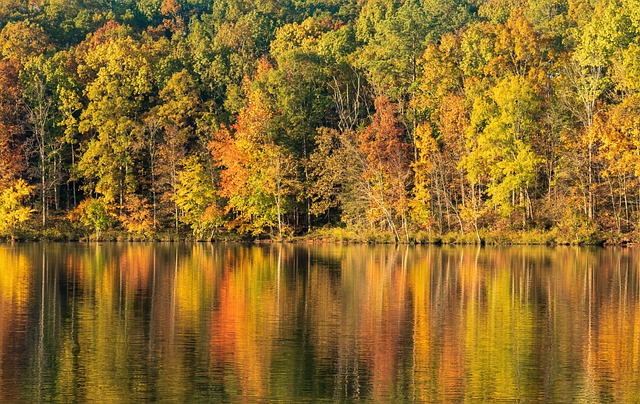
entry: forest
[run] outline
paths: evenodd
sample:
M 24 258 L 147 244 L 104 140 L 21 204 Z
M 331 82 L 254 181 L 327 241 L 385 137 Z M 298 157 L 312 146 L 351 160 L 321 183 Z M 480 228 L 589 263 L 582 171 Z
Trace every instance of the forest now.
M 0 15 L 0 235 L 8 239 L 262 239 L 285 240 L 300 238 L 346 241 L 413 242 L 626 243 L 640 240 L 640 0 L 1 0 Z

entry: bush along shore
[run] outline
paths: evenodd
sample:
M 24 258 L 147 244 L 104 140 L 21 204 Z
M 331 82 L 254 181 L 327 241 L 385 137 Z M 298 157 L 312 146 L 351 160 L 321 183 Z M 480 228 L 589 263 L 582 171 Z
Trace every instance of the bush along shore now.
M 80 223 L 75 223 L 67 219 L 55 221 L 47 230 L 37 229 L 37 222 L 33 221 L 16 228 L 14 233 L 0 237 L 3 241 L 32 242 L 42 241 L 53 242 L 220 242 L 247 243 L 264 243 L 281 242 L 307 244 L 337 243 L 342 244 L 418 244 L 447 245 L 632 245 L 637 243 L 637 234 L 618 234 L 601 232 L 586 226 L 562 229 L 556 228 L 545 230 L 498 230 L 483 229 L 476 233 L 472 231 L 439 233 L 435 231 L 421 230 L 409 232 L 404 239 L 397 240 L 389 230 L 323 226 L 301 234 L 290 234 L 280 237 L 274 228 L 271 233 L 255 234 L 244 234 L 224 228 L 215 229 L 207 234 L 196 234 L 186 226 L 176 231 L 150 231 L 135 233 L 122 228 L 112 227 L 96 230 Z M 33 224 L 34 228 L 29 228 L 27 224 Z

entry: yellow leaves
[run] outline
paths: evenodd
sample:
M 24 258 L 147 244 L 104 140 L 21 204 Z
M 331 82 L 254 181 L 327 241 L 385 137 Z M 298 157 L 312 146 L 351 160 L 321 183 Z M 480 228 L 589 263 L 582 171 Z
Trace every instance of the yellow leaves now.
M 273 70 L 273 66 L 268 60 L 266 57 L 261 57 L 263 58 L 258 59 L 257 64 L 255 78 L 258 79 L 265 76 L 266 75 L 272 70 Z M 245 84 L 249 84 L 252 82 L 249 80 L 245 80 Z M 247 90 L 249 89 L 245 89 L 245 91 Z
M 358 165 L 352 157 L 355 147 L 351 141 L 353 134 L 342 133 L 337 130 L 322 127 L 317 129 L 316 144 L 314 151 L 310 156 L 308 165 L 312 182 L 307 194 L 311 201 L 311 214 L 320 215 L 328 212 L 332 208 L 340 206 L 342 193 L 346 178 L 353 178 L 345 173 L 347 168 L 354 170 Z
M 211 231 L 223 224 L 222 214 L 217 208 L 216 204 L 217 200 L 216 195 L 216 191 L 210 174 L 206 172 L 205 168 L 201 163 L 198 157 L 193 156 L 184 161 L 184 168 L 179 174 L 179 182 L 173 199 L 183 212 L 182 221 L 190 226 L 194 234 L 198 237 L 203 237 L 206 231 Z
M 462 88 L 462 84 L 463 72 L 461 68 L 462 54 L 460 40 L 460 36 L 450 34 L 444 36 L 439 45 L 430 45 L 425 51 L 423 56 L 424 70 L 419 78 L 421 94 L 418 94 L 411 102 L 416 108 L 425 109 L 434 108 L 437 103 L 448 94 Z
M 500 121 L 508 125 L 513 132 L 514 137 L 522 139 L 527 137 L 532 130 L 536 116 L 540 106 L 538 99 L 530 84 L 523 78 L 519 76 L 508 76 L 501 80 L 496 85 L 491 91 L 491 97 L 498 107 L 500 112 Z
M 523 4 L 522 0 L 489 0 L 482 3 L 478 10 L 479 15 L 486 18 L 495 24 L 504 22 L 515 9 Z
M 610 175 L 623 174 L 640 175 L 640 94 L 625 98 L 619 105 L 613 108 L 609 115 L 599 114 L 594 118 L 594 122 L 591 128 L 592 136 L 602 141 L 601 152 L 607 163 L 605 174 Z
M 426 227 L 430 224 L 431 218 L 430 206 L 431 202 L 430 183 L 430 177 L 434 167 L 433 158 L 433 154 L 438 151 L 437 144 L 432 135 L 432 129 L 430 125 L 422 123 L 416 128 L 414 136 L 416 146 L 418 150 L 418 160 L 412 163 L 412 167 L 414 172 L 414 182 L 413 197 L 409 203 L 412 218 L 419 226 Z
M 622 50 L 622 57 L 614 61 L 614 73 L 616 77 L 617 85 L 619 90 L 627 92 L 640 92 L 640 45 L 633 43 L 626 49 Z
M 511 14 L 509 18 L 505 24 L 498 26 L 498 35 L 496 43 L 496 52 L 499 56 L 492 62 L 497 64 L 494 68 L 496 72 L 507 67 L 518 73 L 524 73 L 524 70 L 530 67 L 535 63 L 539 63 L 542 55 L 541 41 L 532 24 L 523 16 L 521 11 L 516 9 Z
M 60 103 L 59 110 L 62 114 L 59 126 L 63 127 L 68 140 L 70 141 L 77 131 L 78 125 L 78 120 L 75 114 L 82 109 L 82 105 L 80 101 L 80 97 L 78 93 L 62 86 L 59 90 L 59 97 Z
M 27 21 L 8 22 L 0 32 L 0 50 L 4 57 L 18 63 L 23 63 L 27 58 L 40 55 L 50 49 L 49 40 L 43 28 L 39 24 Z
M 103 102 L 110 99 L 121 109 L 125 107 L 131 102 L 130 98 L 140 101 L 139 97 L 151 90 L 152 86 L 151 73 L 151 67 L 143 52 L 140 44 L 131 37 L 111 40 L 92 49 L 87 53 L 85 61 L 86 67 L 90 69 L 95 76 L 95 80 L 86 87 L 86 95 L 94 102 Z
M 123 38 L 109 39 L 89 49 L 85 61 L 87 78 L 91 80 L 86 86 L 84 91 L 89 101 L 80 118 L 79 131 L 91 135 L 78 166 L 79 172 L 90 182 L 89 190 L 103 195 L 108 203 L 122 200 L 125 194 L 135 191 L 134 153 L 135 144 L 133 135 L 139 127 L 138 115 L 142 113 L 143 102 L 153 87 L 150 64 L 139 42 L 127 36 Z
M 461 44 L 462 59 L 460 65 L 463 71 L 466 76 L 476 76 L 484 74 L 485 68 L 494 55 L 495 29 L 493 25 L 486 23 L 479 23 L 471 26 L 463 33 Z
M 540 102 L 528 82 L 522 76 L 506 76 L 488 91 L 489 98 L 475 100 L 472 116 L 473 125 L 467 133 L 469 141 L 470 154 L 462 159 L 462 163 L 472 184 L 486 182 L 487 187 L 486 191 L 496 206 L 507 216 L 515 206 L 525 206 L 527 199 L 525 194 L 535 178 L 537 166 L 543 161 L 531 148 L 531 139 L 537 128 L 537 117 L 540 107 Z M 518 205 L 514 204 L 517 196 L 520 201 Z
M 574 57 L 584 65 L 597 66 L 608 66 L 615 58 L 616 51 L 623 49 L 635 41 L 636 33 L 631 23 L 630 8 L 623 6 L 617 1 L 595 2 L 594 9 L 583 17 L 589 19 L 576 34 L 577 44 Z
M 426 123 L 420 123 L 416 129 L 414 134 L 415 144 L 419 152 L 419 162 L 425 163 L 431 154 L 437 150 L 437 145 L 435 140 L 433 137 L 433 130 L 430 124 Z
M 158 116 L 165 119 L 168 124 L 172 124 L 181 129 L 189 125 L 189 119 L 194 117 L 196 111 L 200 103 L 200 94 L 193 78 L 187 70 L 184 69 L 173 74 L 162 89 L 159 94 L 161 98 L 164 102 L 158 108 Z
M 470 26 L 462 36 L 460 47 L 462 54 L 461 67 L 468 80 L 473 77 L 479 78 L 484 77 L 498 78 L 515 75 L 527 78 L 531 85 L 537 93 L 541 93 L 549 80 L 547 71 L 551 65 L 548 60 L 551 47 L 548 38 L 538 32 L 533 25 L 524 15 L 522 9 L 516 8 L 509 12 L 509 18 L 503 23 L 498 24 L 480 23 Z
M 328 19 L 320 20 L 311 16 L 300 23 L 296 22 L 282 26 L 276 30 L 276 37 L 270 44 L 271 53 L 278 61 L 290 51 L 299 50 L 306 52 L 315 52 L 318 46 L 318 42 L 324 33 L 329 31 L 332 27 L 332 20 Z
M 14 237 L 16 228 L 21 224 L 27 221 L 35 210 L 25 205 L 25 203 L 32 193 L 34 187 L 30 186 L 23 179 L 19 179 L 11 186 L 3 190 L 0 194 L 0 234 L 7 235 Z

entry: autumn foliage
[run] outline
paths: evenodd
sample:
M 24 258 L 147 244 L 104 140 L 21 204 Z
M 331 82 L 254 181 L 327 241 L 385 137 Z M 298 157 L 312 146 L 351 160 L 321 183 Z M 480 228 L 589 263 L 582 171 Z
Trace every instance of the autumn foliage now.
M 110 214 L 102 230 L 76 222 L 87 233 L 110 232 L 148 238 L 160 236 L 208 239 L 230 236 L 283 238 L 338 227 L 360 241 L 523 240 L 524 235 L 542 235 L 537 241 L 564 242 L 638 241 L 640 226 L 640 167 L 637 117 L 640 110 L 640 14 L 634 2 L 521 2 L 489 1 L 478 4 L 454 0 L 441 2 L 372 0 L 354 3 L 319 0 L 303 6 L 294 2 L 186 2 L 179 0 L 47 5 L 27 8 L 0 6 L 0 193 L 22 179 L 35 189 L 26 203 L 38 213 L 39 221 L 26 224 L 38 235 L 60 226 L 78 209 L 104 203 Z

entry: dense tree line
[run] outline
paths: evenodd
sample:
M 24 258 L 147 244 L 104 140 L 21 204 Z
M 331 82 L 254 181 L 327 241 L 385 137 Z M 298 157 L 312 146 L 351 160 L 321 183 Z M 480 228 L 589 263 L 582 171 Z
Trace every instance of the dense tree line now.
M 256 236 L 286 237 L 324 227 L 341 227 L 363 234 L 380 234 L 399 241 L 455 234 L 466 240 L 480 240 L 490 233 L 545 232 L 557 241 L 635 240 L 640 220 L 640 4 L 635 0 L 331 0 L 297 1 L 207 0 L 37 1 L 9 0 L 0 4 L 0 230 L 9 236 L 25 226 L 44 236 L 67 226 L 99 235 L 109 229 L 150 237 L 157 233 L 190 233 L 207 240 L 223 230 Z

